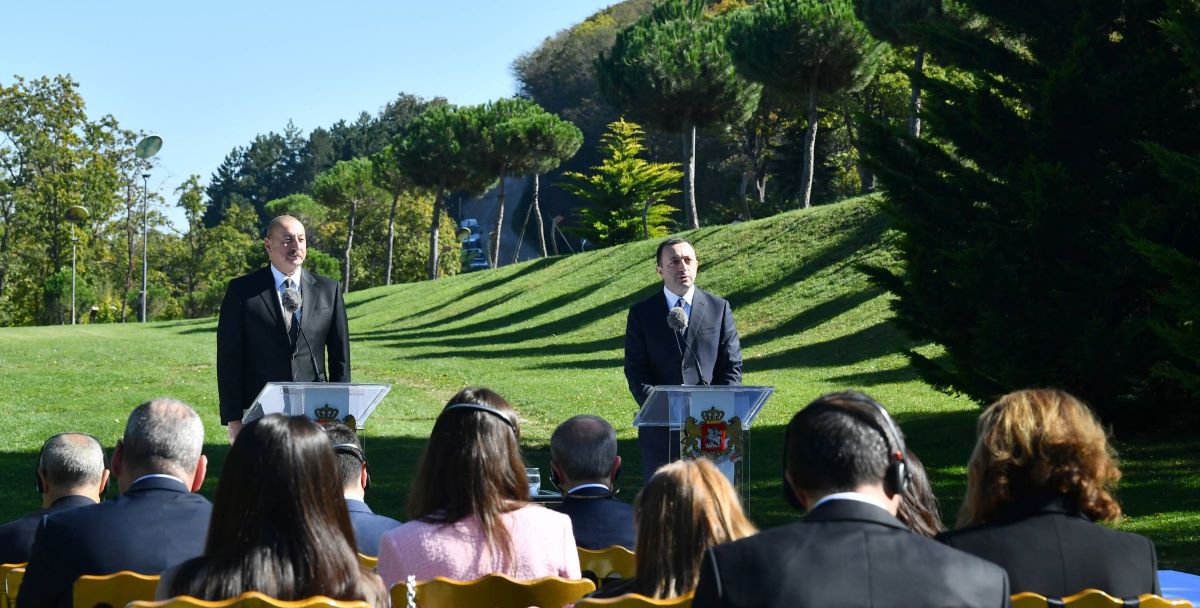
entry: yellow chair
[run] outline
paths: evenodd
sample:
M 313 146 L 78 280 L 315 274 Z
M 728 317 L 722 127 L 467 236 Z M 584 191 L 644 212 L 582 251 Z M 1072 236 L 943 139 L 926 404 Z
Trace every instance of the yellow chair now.
M 159 580 L 159 575 L 146 575 L 128 571 L 123 571 L 106 575 L 85 575 L 76 580 L 73 587 L 73 608 L 122 608 L 132 601 L 139 600 L 153 600 Z
M 357 553 L 358 561 L 365 567 L 373 572 L 377 569 L 378 559 L 379 558 L 366 555 L 362 553 Z
M 610 578 L 630 578 L 636 574 L 636 558 L 635 553 L 618 544 L 601 550 L 591 550 L 583 548 L 577 548 L 581 571 L 594 573 L 598 580 L 603 581 Z
M 3 592 L 6 604 L 8 608 L 12 608 L 16 606 L 17 597 L 25 571 L 25 564 L 4 564 L 0 570 L 3 574 Z
M 17 568 L 22 568 L 27 564 L 23 563 L 7 563 L 5 564 L 0 564 L 0 608 L 10 608 L 15 606 L 15 592 L 13 595 L 13 599 L 10 601 L 7 583 L 7 573 Z
M 1051 606 L 1063 606 L 1067 608 L 1120 608 L 1126 605 L 1123 601 L 1097 589 L 1088 589 L 1078 593 L 1062 598 L 1060 602 L 1056 601 L 1052 604 L 1046 597 L 1032 592 L 1021 592 L 1012 596 L 1012 608 L 1047 608 Z M 1150 594 L 1144 594 L 1138 597 L 1138 607 L 1143 608 L 1192 608 L 1192 604 L 1185 600 L 1173 600 Z
M 524 608 L 532 606 L 543 608 L 557 608 L 576 601 L 595 590 L 595 586 L 589 579 L 572 580 L 555 577 L 547 577 L 525 581 L 516 580 L 502 574 L 491 574 L 469 581 L 457 581 L 441 577 L 417 583 L 415 593 L 416 605 L 422 608 Z M 394 607 L 407 606 L 407 586 L 402 582 L 391 587 L 391 600 Z
M 656 599 L 635 593 L 631 593 L 611 598 L 588 598 L 581 600 L 575 604 L 575 608 L 650 608 L 657 607 L 690 608 L 694 594 L 690 593 L 670 599 Z
M 128 608 L 371 608 L 368 602 L 359 600 L 341 601 L 322 596 L 317 596 L 295 601 L 279 600 L 258 592 L 251 591 L 229 599 L 218 601 L 207 601 L 188 596 L 182 596 L 160 601 L 133 601 L 128 604 Z

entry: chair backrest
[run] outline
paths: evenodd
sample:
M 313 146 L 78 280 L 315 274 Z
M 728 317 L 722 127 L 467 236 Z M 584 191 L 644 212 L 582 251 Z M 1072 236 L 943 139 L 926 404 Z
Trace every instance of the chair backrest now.
M 362 553 L 357 553 L 358 561 L 365 567 L 373 572 L 377 569 L 378 559 L 377 557 L 369 556 Z
M 594 582 L 585 579 L 573 580 L 556 577 L 547 577 L 531 580 L 516 580 L 502 574 L 491 574 L 469 581 L 458 581 L 440 577 L 417 583 L 415 601 L 419 608 L 445 608 L 483 606 L 490 608 L 524 608 L 534 606 L 541 608 L 558 608 L 576 601 L 595 590 Z M 394 607 L 407 606 L 407 586 L 402 582 L 391 587 L 391 600 Z
M 128 608 L 372 608 L 368 602 L 359 600 L 340 601 L 323 596 L 317 596 L 293 601 L 276 599 L 258 592 L 250 591 L 233 598 L 217 601 L 203 600 L 188 596 L 181 596 L 159 601 L 136 601 L 128 603 Z
M 1050 598 L 1031 592 L 1024 592 L 1012 595 L 1012 608 L 1047 608 L 1054 607 L 1077 608 L 1121 608 L 1132 604 L 1142 608 L 1192 608 L 1192 604 L 1186 600 L 1167 599 L 1151 594 L 1144 594 L 1138 597 L 1136 604 L 1128 603 L 1124 600 L 1112 596 L 1100 590 L 1094 589 L 1088 589 L 1061 599 Z
M 613 608 L 649 608 L 656 607 L 691 608 L 694 593 L 690 593 L 670 599 L 655 599 L 639 594 L 631 593 L 611 598 L 586 598 L 576 603 L 574 608 L 598 608 L 602 607 Z
M 0 573 L 3 577 L 3 595 L 6 608 L 14 608 L 15 606 L 19 590 L 25 571 L 25 564 L 4 564 L 0 569 Z
M 129 602 L 139 600 L 153 600 L 159 580 L 159 575 L 146 575 L 129 571 L 123 571 L 105 575 L 83 575 L 73 584 L 73 608 L 124 608 Z
M 617 576 L 621 578 L 630 578 L 636 574 L 636 558 L 635 553 L 618 544 L 605 549 L 597 550 L 590 550 L 581 547 L 577 549 L 581 571 L 592 572 L 600 581 Z

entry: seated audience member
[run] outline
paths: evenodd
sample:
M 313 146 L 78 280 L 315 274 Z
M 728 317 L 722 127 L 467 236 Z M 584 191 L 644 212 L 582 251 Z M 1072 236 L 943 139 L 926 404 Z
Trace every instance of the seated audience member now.
M 163 575 L 159 588 L 159 597 L 186 595 L 208 600 L 221 600 L 254 590 L 278 599 L 295 600 L 320 595 L 339 600 L 365 600 L 378 607 L 388 606 L 387 592 L 379 578 L 358 562 L 349 514 L 336 482 L 338 475 L 333 449 L 319 426 L 301 416 L 287 417 L 276 413 L 244 425 L 231 448 L 218 485 L 204 554 Z
M 196 492 L 204 480 L 207 462 L 202 453 L 204 430 L 200 418 L 190 406 L 171 398 L 159 398 L 139 405 L 130 415 L 123 436 L 114 449 L 111 466 L 122 494 L 116 500 L 47 515 L 40 524 L 18 600 L 18 608 L 65 607 L 72 606 L 72 585 L 79 576 L 87 574 L 108 574 L 125 570 L 153 575 L 202 553 L 212 505 Z
M 1159 594 L 1155 549 L 1148 538 L 1103 527 L 1092 521 L 1114 522 L 1122 513 L 1112 493 L 1120 474 L 1104 431 L 1088 407 L 1070 394 L 1056 389 L 1020 390 L 1001 397 L 981 414 L 977 428 L 977 442 L 968 466 L 967 493 L 959 516 L 959 529 L 939 537 L 949 545 L 998 564 L 1007 570 L 1014 593 L 1029 591 L 1057 599 L 1090 588 L 1099 589 L 1117 597 L 1130 599 L 1145 593 Z
M 657 599 L 667 599 L 693 592 L 699 577 L 701 557 L 708 548 L 753 535 L 757 529 L 746 519 L 733 486 L 710 460 L 702 458 L 695 460 L 679 460 L 660 467 L 639 495 L 636 506 L 637 522 L 637 576 L 624 581 L 607 583 L 594 597 L 613 597 L 627 593 L 637 593 Z
M 365 492 L 370 484 L 370 476 L 369 467 L 362 444 L 356 432 L 340 423 L 325 424 L 326 435 L 333 446 L 339 477 L 339 486 L 342 490 L 348 509 L 358 552 L 373 557 L 378 555 L 379 542 L 383 533 L 396 527 L 401 523 L 395 519 L 374 513 L 365 502 Z
M 801 521 L 765 531 L 745 539 L 715 547 L 705 552 L 693 606 L 779 607 L 870 606 L 877 608 L 1002 607 L 1010 605 L 1007 577 L 1000 567 L 913 533 L 895 517 L 908 478 L 904 470 L 903 436 L 882 407 L 862 393 L 847 392 L 824 395 L 796 414 L 787 426 L 784 444 L 785 486 L 790 501 L 808 512 Z
M 617 544 L 633 550 L 635 537 L 632 506 L 615 499 L 614 485 L 621 466 L 621 459 L 617 452 L 616 433 L 612 426 L 601 417 L 590 415 L 577 415 L 558 425 L 551 438 L 551 467 L 555 484 L 563 493 L 563 502 L 555 508 L 570 517 L 577 546 L 589 549 L 603 549 Z
M 43 515 L 98 503 L 108 481 L 109 472 L 105 467 L 103 448 L 94 437 L 80 433 L 62 433 L 50 437 L 42 446 L 35 471 L 35 485 L 41 497 L 42 507 L 0 527 L 0 563 L 23 563 L 28 561 L 35 533 Z
M 439 576 L 457 580 L 471 580 L 490 573 L 501 573 L 517 579 L 532 579 L 550 576 L 580 579 L 579 560 L 569 517 L 528 502 L 529 486 L 519 450 L 519 429 L 515 410 L 501 396 L 485 388 L 467 388 L 452 397 L 437 418 L 417 468 L 409 499 L 409 521 L 383 535 L 377 569 L 389 587 L 411 575 L 422 581 Z
M 924 465 L 914 452 L 909 449 L 906 453 L 906 464 L 910 477 L 910 483 L 906 492 L 901 493 L 901 500 L 896 516 L 915 533 L 932 539 L 946 530 L 941 514 L 937 498 L 934 494 Z

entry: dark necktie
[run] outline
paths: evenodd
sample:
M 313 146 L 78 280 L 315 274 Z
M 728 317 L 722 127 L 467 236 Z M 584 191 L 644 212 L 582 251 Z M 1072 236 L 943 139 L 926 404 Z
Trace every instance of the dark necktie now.
M 296 317 L 296 312 L 287 313 L 285 310 L 285 324 L 287 328 L 290 343 L 295 346 L 298 335 L 299 325 L 299 321 Z M 289 277 L 284 284 L 285 291 L 296 288 L 294 283 Z

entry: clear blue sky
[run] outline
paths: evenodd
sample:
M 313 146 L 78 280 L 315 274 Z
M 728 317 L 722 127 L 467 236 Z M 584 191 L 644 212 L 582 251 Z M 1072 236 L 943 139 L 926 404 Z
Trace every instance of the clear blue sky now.
M 344 118 L 352 121 L 362 110 L 373 114 L 400 91 L 428 98 L 442 96 L 457 104 L 472 104 L 512 95 L 516 86 L 509 67 L 516 57 L 537 47 L 547 37 L 582 20 L 616 0 L 473 0 L 313 2 L 309 0 L 279 1 L 121 1 L 46 0 L 9 2 L 0 12 L 6 25 L 0 40 L 0 82 L 11 85 L 13 74 L 28 78 L 69 73 L 79 84 L 91 118 L 112 113 L 124 128 L 157 133 L 165 140 L 149 185 L 174 206 L 174 189 L 194 172 L 206 181 L 232 147 L 248 143 L 255 134 L 283 130 L 289 118 L 306 133 Z

